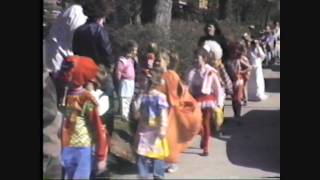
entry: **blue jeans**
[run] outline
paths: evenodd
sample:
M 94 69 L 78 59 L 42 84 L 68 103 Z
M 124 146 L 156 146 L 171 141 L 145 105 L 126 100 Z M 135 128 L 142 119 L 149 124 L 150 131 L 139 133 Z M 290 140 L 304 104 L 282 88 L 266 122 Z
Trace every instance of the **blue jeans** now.
M 164 178 L 165 174 L 165 162 L 162 160 L 160 160 L 154 159 L 139 155 L 138 158 L 137 164 L 140 178 L 147 179 L 152 178 L 153 175 L 153 178 L 161 179 Z
M 78 148 L 74 147 L 67 147 L 63 149 L 62 156 L 64 164 L 65 174 L 65 178 L 68 179 L 89 179 L 92 168 L 92 149 L 89 147 Z

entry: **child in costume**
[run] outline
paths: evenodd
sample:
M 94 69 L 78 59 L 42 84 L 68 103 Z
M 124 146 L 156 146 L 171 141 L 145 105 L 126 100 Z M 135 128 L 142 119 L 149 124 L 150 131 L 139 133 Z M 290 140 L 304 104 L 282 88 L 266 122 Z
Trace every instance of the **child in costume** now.
M 137 111 L 139 108 L 140 115 L 137 133 L 138 142 L 137 145 L 138 162 L 137 162 L 139 173 L 140 179 L 147 179 L 151 178 L 158 179 L 163 179 L 165 174 L 165 164 L 164 159 L 169 155 L 167 142 L 165 138 L 167 129 L 168 121 L 168 108 L 169 106 L 167 100 L 166 95 L 156 89 L 161 83 L 161 75 L 160 70 L 150 70 L 150 77 L 145 77 L 148 78 L 148 84 L 146 88 L 145 92 L 140 95 L 135 102 L 135 106 Z
M 99 115 L 98 104 L 95 97 L 85 88 L 85 84 L 95 79 L 98 72 L 99 68 L 91 58 L 79 56 L 71 56 L 64 60 L 64 64 L 72 64 L 71 68 L 68 72 L 62 73 L 68 85 L 67 93 L 62 104 L 64 105 L 64 117 L 62 137 L 62 142 L 63 146 L 62 153 L 62 157 L 65 173 L 65 179 L 89 179 L 91 171 L 96 168 L 92 166 L 92 162 L 96 160 L 97 166 L 97 170 L 101 171 L 106 169 L 107 156 L 108 150 L 108 133 L 105 128 Z M 91 155 L 95 152 L 95 156 Z

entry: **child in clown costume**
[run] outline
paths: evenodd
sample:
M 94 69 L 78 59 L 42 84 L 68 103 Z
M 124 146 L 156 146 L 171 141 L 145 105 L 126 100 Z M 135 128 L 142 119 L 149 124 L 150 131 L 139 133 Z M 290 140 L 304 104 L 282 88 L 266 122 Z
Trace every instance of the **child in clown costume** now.
M 62 137 L 62 143 L 63 147 L 62 152 L 62 160 L 64 165 L 65 175 L 65 179 L 89 179 L 91 171 L 96 167 L 92 167 L 92 161 L 96 161 L 97 165 L 97 170 L 101 171 L 106 169 L 107 156 L 109 140 L 108 133 L 105 128 L 99 115 L 99 106 L 95 97 L 84 87 L 87 83 L 95 79 L 99 71 L 99 67 L 94 62 L 91 58 L 79 56 L 71 56 L 65 59 L 64 64 L 68 64 L 71 65 L 71 69 L 63 74 L 66 81 L 67 81 L 68 87 L 67 93 L 62 104 L 64 105 L 64 119 Z M 95 152 L 95 156 L 91 155 Z

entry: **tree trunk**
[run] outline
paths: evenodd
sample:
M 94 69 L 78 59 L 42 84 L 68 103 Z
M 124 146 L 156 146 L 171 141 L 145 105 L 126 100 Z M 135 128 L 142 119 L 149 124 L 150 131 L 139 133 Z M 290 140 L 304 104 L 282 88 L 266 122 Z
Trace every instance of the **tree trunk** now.
M 271 3 L 268 4 L 268 5 L 266 14 L 264 27 L 266 27 L 268 25 L 269 17 L 271 9 Z
M 142 0 L 142 5 L 141 20 L 142 24 L 145 24 L 153 22 L 154 18 L 154 13 L 155 13 L 154 11 L 157 0 Z
M 233 19 L 232 2 L 232 0 L 219 0 L 219 18 L 220 20 L 229 19 Z
M 142 10 L 142 0 L 134 0 L 131 5 L 130 10 L 131 10 L 130 12 L 132 13 L 131 18 L 132 23 L 135 24 L 141 24 L 141 15 L 140 17 Z
M 159 27 L 163 29 L 167 32 L 169 32 L 170 28 L 171 21 L 172 15 L 172 0 L 157 0 L 157 2 L 155 6 L 155 24 Z
M 139 24 L 140 26 L 141 22 L 141 18 L 140 13 L 136 13 L 138 14 L 134 14 L 132 18 L 133 25 L 134 24 Z

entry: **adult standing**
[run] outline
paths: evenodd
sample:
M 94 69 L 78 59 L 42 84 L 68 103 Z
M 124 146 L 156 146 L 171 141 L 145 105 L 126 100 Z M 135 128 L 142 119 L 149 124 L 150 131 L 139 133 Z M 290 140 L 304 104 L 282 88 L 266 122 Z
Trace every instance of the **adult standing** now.
M 276 22 L 274 29 L 273 28 L 275 38 L 280 41 L 280 23 L 278 22 Z
M 97 64 L 106 66 L 109 70 L 112 67 L 114 59 L 112 54 L 111 41 L 110 43 L 108 32 L 105 30 L 104 25 L 107 12 L 106 4 L 106 0 L 93 0 L 88 2 L 83 6 L 84 10 L 84 14 L 88 16 L 88 18 L 85 24 L 76 29 L 74 35 L 72 43 L 72 48 L 75 54 L 77 55 L 91 57 Z
M 203 47 L 206 41 L 211 41 L 209 40 L 215 41 L 220 45 L 223 51 L 222 54 L 222 61 L 225 65 L 225 63 L 229 58 L 229 51 L 228 44 L 227 40 L 223 34 L 219 26 L 216 22 L 209 22 L 205 25 L 204 29 L 205 35 L 199 38 L 198 43 L 198 47 Z
M 84 15 L 82 6 L 85 0 L 73 0 L 73 4 L 64 11 L 65 12 L 60 13 L 55 22 L 52 26 L 50 30 L 49 34 L 44 43 L 46 44 L 46 56 L 47 70 L 50 72 L 56 72 L 60 70 L 62 61 L 64 60 L 64 55 L 72 54 L 72 41 L 75 29 L 84 24 L 88 16 Z
M 280 60 L 280 26 L 279 22 L 276 22 L 276 24 L 273 30 L 274 32 L 274 37 L 276 41 L 275 50 L 275 56 L 278 61 Z
M 110 112 L 114 112 L 117 107 L 117 99 L 112 74 L 114 59 L 113 53 L 110 40 L 109 35 L 105 28 L 105 21 L 107 14 L 107 4 L 106 0 L 89 0 L 83 7 L 84 14 L 88 16 L 87 22 L 75 30 L 74 37 L 72 43 L 72 49 L 76 55 L 85 56 L 92 58 L 101 68 L 106 70 L 107 76 L 105 80 L 101 84 L 101 89 L 109 98 Z M 107 121 L 110 132 L 112 134 L 113 125 L 113 121 Z M 107 112 L 108 120 L 111 113 Z
M 248 96 L 249 100 L 259 101 L 264 100 L 268 97 L 265 93 L 265 84 L 264 79 L 262 66 L 262 62 L 265 58 L 265 55 L 257 41 L 252 41 L 251 45 L 250 54 L 250 60 L 252 65 L 252 69 L 251 76 L 248 83 Z
M 267 26 L 265 31 L 265 35 L 263 41 L 265 47 L 266 57 L 266 64 L 267 66 L 271 64 L 272 62 L 273 64 L 274 57 L 274 53 L 276 42 L 276 40 L 274 36 L 272 31 L 269 26 Z

